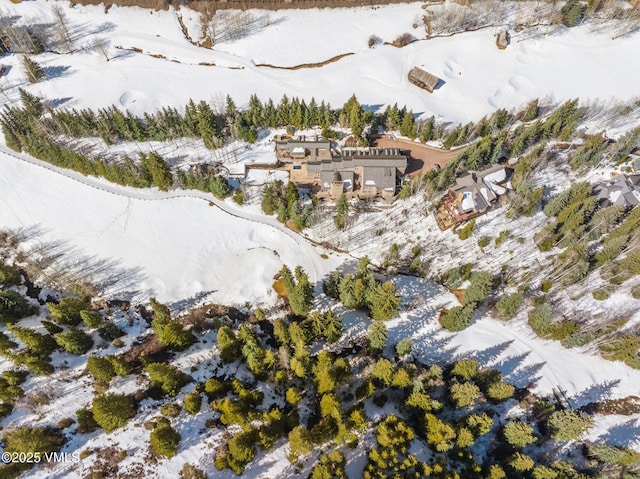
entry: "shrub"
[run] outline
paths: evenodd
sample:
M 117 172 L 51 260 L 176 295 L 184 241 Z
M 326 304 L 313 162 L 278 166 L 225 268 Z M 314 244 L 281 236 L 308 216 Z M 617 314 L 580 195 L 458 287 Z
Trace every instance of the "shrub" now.
M 226 395 L 229 390 L 228 384 L 222 382 L 214 378 L 210 378 L 205 382 L 205 386 L 204 388 L 205 392 L 211 400 L 220 398 Z
M 24 426 L 6 433 L 3 438 L 6 445 L 4 452 L 32 453 L 36 452 L 43 453 L 54 452 L 59 451 L 65 441 L 64 436 L 56 429 L 50 428 L 32 427 Z
M 450 389 L 451 398 L 456 408 L 459 408 L 467 406 L 471 404 L 480 397 L 480 390 L 478 386 L 469 382 L 463 383 L 453 384 Z
M 396 345 L 396 353 L 401 357 L 405 356 L 411 353 L 413 346 L 411 339 L 407 338 L 402 338 Z
M 475 303 L 479 303 L 483 302 L 493 289 L 494 278 L 490 273 L 484 272 L 476 272 L 471 275 L 469 287 L 464 291 L 464 299 L 465 305 Z
M 207 477 L 203 471 L 196 467 L 188 463 L 185 463 L 180 472 L 179 479 L 207 479 Z
M 474 311 L 475 310 L 472 305 L 466 305 L 463 307 L 455 307 L 447 311 L 442 315 L 441 315 L 439 320 L 442 326 L 449 331 L 456 332 L 463 330 L 470 325 Z
M 533 428 L 527 424 L 519 421 L 512 422 L 509 422 L 504 428 L 503 432 L 506 439 L 509 444 L 516 448 L 521 449 L 536 442 L 537 440 L 533 433 Z
M 522 305 L 524 300 L 524 295 L 521 293 L 516 293 L 507 295 L 500 298 L 500 299 L 496 304 L 496 309 L 500 318 L 500 319 L 507 320 L 513 318 Z
M 184 409 L 190 414 L 196 415 L 200 411 L 202 403 L 202 398 L 200 393 L 196 391 L 193 391 L 185 395 L 184 402 Z
M 52 318 L 56 323 L 61 324 L 75 326 L 82 322 L 81 311 L 86 310 L 88 306 L 87 302 L 84 299 L 67 297 L 60 300 L 59 304 L 47 303 L 47 306 L 50 312 Z
M 472 219 L 472 220 L 466 223 L 464 227 L 459 230 L 458 231 L 458 236 L 461 240 L 465 240 L 469 238 L 475 225 L 475 219 Z
M 540 287 L 542 292 L 545 293 L 549 292 L 551 289 L 553 285 L 552 281 L 548 279 L 544 279 L 541 283 L 541 285 Z
M 115 376 L 115 371 L 113 366 L 109 359 L 97 356 L 90 356 L 87 361 L 87 369 L 92 376 L 98 381 L 105 383 L 109 383 L 111 379 Z
M 478 364 L 477 360 L 471 359 L 462 359 L 464 360 L 457 361 L 452 369 L 451 374 L 460 378 L 464 380 L 468 380 L 474 377 L 478 370 Z
M 593 298 L 599 301 L 601 301 L 605 300 L 609 298 L 609 292 L 607 288 L 600 288 L 598 289 L 593 291 L 592 294 Z
M 88 327 L 93 328 L 97 328 L 101 326 L 103 322 L 103 319 L 98 312 L 85 310 L 80 311 L 80 313 L 82 320 Z
M 12 403 L 8 403 L 7 402 L 3 403 L 0 403 L 0 419 L 4 418 L 11 414 L 11 411 L 12 413 L 14 407 Z
M 562 20 L 563 24 L 570 28 L 578 25 L 581 21 L 583 17 L 584 11 L 584 5 L 578 0 L 567 0 L 561 11 Z
M 509 237 L 510 233 L 508 230 L 504 230 L 499 233 L 498 237 L 496 237 L 495 242 L 496 247 L 500 247 L 508 237 Z
M 145 366 L 145 369 L 154 385 L 160 387 L 165 394 L 172 396 L 176 396 L 179 392 L 182 386 L 181 373 L 175 368 L 167 364 L 161 363 L 150 363 Z
M 98 329 L 98 335 L 104 340 L 110 342 L 115 340 L 120 337 L 124 335 L 124 332 L 114 324 L 110 322 L 106 322 L 103 326 Z
M 81 355 L 86 353 L 93 345 L 93 340 L 83 331 L 70 326 L 66 332 L 58 333 L 54 335 L 55 340 L 61 348 L 68 352 L 75 355 Z
M 29 303 L 29 302 L 18 293 L 14 291 L 9 290 L 7 291 L 0 291 L 0 322 L 14 322 L 25 317 L 29 316 L 35 312 L 33 307 Z
M 481 248 L 483 248 L 489 245 L 491 238 L 488 236 L 482 236 L 478 241 L 478 246 Z
M 56 425 L 58 429 L 65 429 L 69 427 L 75 423 L 74 419 L 69 417 L 67 417 L 59 420 Z
M 92 411 L 95 422 L 108 433 L 124 425 L 129 418 L 133 416 L 135 411 L 133 402 L 131 398 L 123 394 L 108 393 L 108 394 L 98 396 L 93 399 L 92 404 Z M 80 423 L 80 416 L 78 416 L 79 420 Z
M 165 416 L 171 417 L 173 418 L 178 417 L 182 409 L 178 404 L 174 403 L 170 403 L 161 407 L 161 413 Z
M 413 42 L 414 38 L 410 33 L 404 33 L 400 35 L 393 41 L 393 45 L 397 47 L 403 47 Z
M 590 417 L 583 413 L 573 409 L 567 409 L 552 413 L 547 422 L 547 426 L 553 439 L 566 441 L 578 439 L 581 436 L 591 427 L 594 421 Z
M 166 418 L 159 418 L 155 427 L 150 436 L 150 444 L 152 449 L 156 454 L 172 458 L 177 452 L 178 445 L 181 439 L 180 434 L 172 428 L 169 422 Z
M 6 264 L 0 259 L 0 285 L 8 286 L 19 283 L 19 276 L 18 271 L 14 268 Z
M 637 286 L 632 289 L 631 294 L 634 299 L 640 299 L 640 286 Z

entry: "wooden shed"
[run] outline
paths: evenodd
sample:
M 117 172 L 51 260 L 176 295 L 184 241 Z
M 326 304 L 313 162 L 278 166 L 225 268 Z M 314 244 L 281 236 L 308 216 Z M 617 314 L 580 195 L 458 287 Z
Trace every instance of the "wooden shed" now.
M 507 30 L 505 30 L 501 32 L 496 36 L 496 44 L 499 49 L 506 49 L 509 44 L 510 40 L 510 38 L 509 34 Z
M 442 79 L 417 67 L 415 67 L 409 72 L 408 77 L 409 81 L 420 88 L 424 89 L 432 93 Z

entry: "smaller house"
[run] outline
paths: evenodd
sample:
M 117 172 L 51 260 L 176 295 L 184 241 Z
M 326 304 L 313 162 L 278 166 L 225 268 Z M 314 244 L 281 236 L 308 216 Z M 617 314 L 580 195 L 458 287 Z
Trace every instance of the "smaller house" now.
M 598 199 L 598 203 L 603 206 L 618 205 L 628 208 L 632 208 L 640 204 L 640 173 L 633 175 L 620 175 L 610 180 L 598 183 L 594 187 L 594 193 Z
M 442 80 L 438 77 L 415 66 L 408 74 L 408 78 L 411 83 L 415 85 L 432 93 L 438 86 Z
M 454 205 L 460 214 L 466 214 L 471 212 L 480 213 L 486 212 L 499 196 L 505 194 L 507 190 L 505 186 L 511 175 L 512 170 L 501 165 L 495 165 L 484 170 L 476 172 L 472 172 L 465 176 L 457 178 L 455 186 L 450 189 L 450 194 L 454 200 Z
M 461 177 L 457 178 L 455 184 L 436 205 L 435 217 L 441 230 L 454 226 L 486 213 L 497 201 L 504 194 L 511 188 L 510 180 L 513 173 L 512 169 L 502 165 L 495 165 L 481 171 L 473 172 Z

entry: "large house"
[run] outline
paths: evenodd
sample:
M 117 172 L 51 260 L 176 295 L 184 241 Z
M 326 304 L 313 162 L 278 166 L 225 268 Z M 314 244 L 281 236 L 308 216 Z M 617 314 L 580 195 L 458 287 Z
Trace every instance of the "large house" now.
M 640 202 L 640 173 L 633 175 L 620 175 L 610 180 L 598 183 L 594 187 L 594 193 L 597 197 L 599 203 L 604 206 L 614 205 L 618 205 L 630 208 L 637 206 Z
M 407 167 L 407 157 L 396 148 L 345 147 L 340 150 L 329 141 L 321 138 L 308 139 L 304 137 L 289 139 L 276 137 L 276 152 L 280 167 L 290 172 L 290 178 L 295 184 L 310 186 L 319 197 L 335 198 L 344 193 L 351 193 L 362 199 L 372 199 L 378 196 L 389 198 L 395 196 L 397 186 Z

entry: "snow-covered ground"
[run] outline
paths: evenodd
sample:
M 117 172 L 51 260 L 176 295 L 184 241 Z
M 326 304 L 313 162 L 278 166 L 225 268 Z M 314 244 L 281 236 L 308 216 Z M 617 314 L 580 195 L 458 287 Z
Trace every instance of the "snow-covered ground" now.
M 236 208 L 231 203 L 215 202 L 213 196 L 197 192 L 176 192 L 167 194 L 154 190 L 139 190 L 118 187 L 99 180 L 68 172 L 64 175 L 39 165 L 25 162 L 0 151 L 0 226 L 12 228 L 39 226 L 42 232 L 39 241 L 53 240 L 65 242 L 80 254 L 113 260 L 130 273 L 129 287 L 142 293 L 142 297 L 155 295 L 162 301 L 207 300 L 226 304 L 271 303 L 277 298 L 272 288 L 273 278 L 283 264 L 293 267 L 300 265 L 308 272 L 312 281 L 317 281 L 343 261 L 339 256 L 316 248 L 272 219 Z M 320 257 L 326 252 L 328 259 Z
M 76 40 L 75 54 L 44 54 L 34 57 L 53 73 L 51 78 L 34 86 L 27 83 L 17 55 L 2 60 L 13 67 L 2 81 L 9 101 L 17 100 L 17 85 L 68 107 L 103 107 L 114 103 L 137 114 L 167 105 L 181 107 L 190 99 L 211 101 L 221 109 L 228 93 L 242 106 L 253 92 L 263 99 L 271 97 L 277 101 L 282 95 L 324 99 L 339 107 L 355 92 L 364 105 L 405 104 L 416 113 L 434 114 L 445 121 L 462 122 L 478 118 L 499 108 L 509 109 L 533 98 L 552 96 L 559 100 L 577 97 L 605 102 L 637 96 L 637 65 L 630 61 L 640 48 L 640 32 L 612 40 L 610 33 L 595 33 L 589 25 L 568 29 L 512 32 L 512 42 L 504 52 L 496 48 L 494 35 L 500 30 L 491 28 L 450 37 L 425 40 L 424 27 L 412 28 L 423 13 L 422 3 L 334 10 L 288 10 L 269 14 L 269 20 L 244 39 L 216 44 L 212 50 L 194 46 L 183 36 L 175 10 L 161 11 L 111 7 L 106 15 L 102 6 L 64 8 Z M 3 6 L 4 15 L 22 15 L 25 22 L 51 18 L 51 3 L 35 1 Z M 444 80 L 444 84 L 433 95 L 408 83 L 407 74 L 415 66 L 421 66 Z M 388 43 L 406 31 L 419 40 L 403 48 L 383 44 L 371 49 L 366 45 L 371 34 Z M 319 68 L 288 70 L 257 66 L 263 62 L 283 66 L 322 62 L 345 52 L 354 54 Z M 105 40 L 110 61 L 97 49 L 90 47 L 97 38 Z M 183 17 L 193 17 L 197 14 L 183 9 Z

